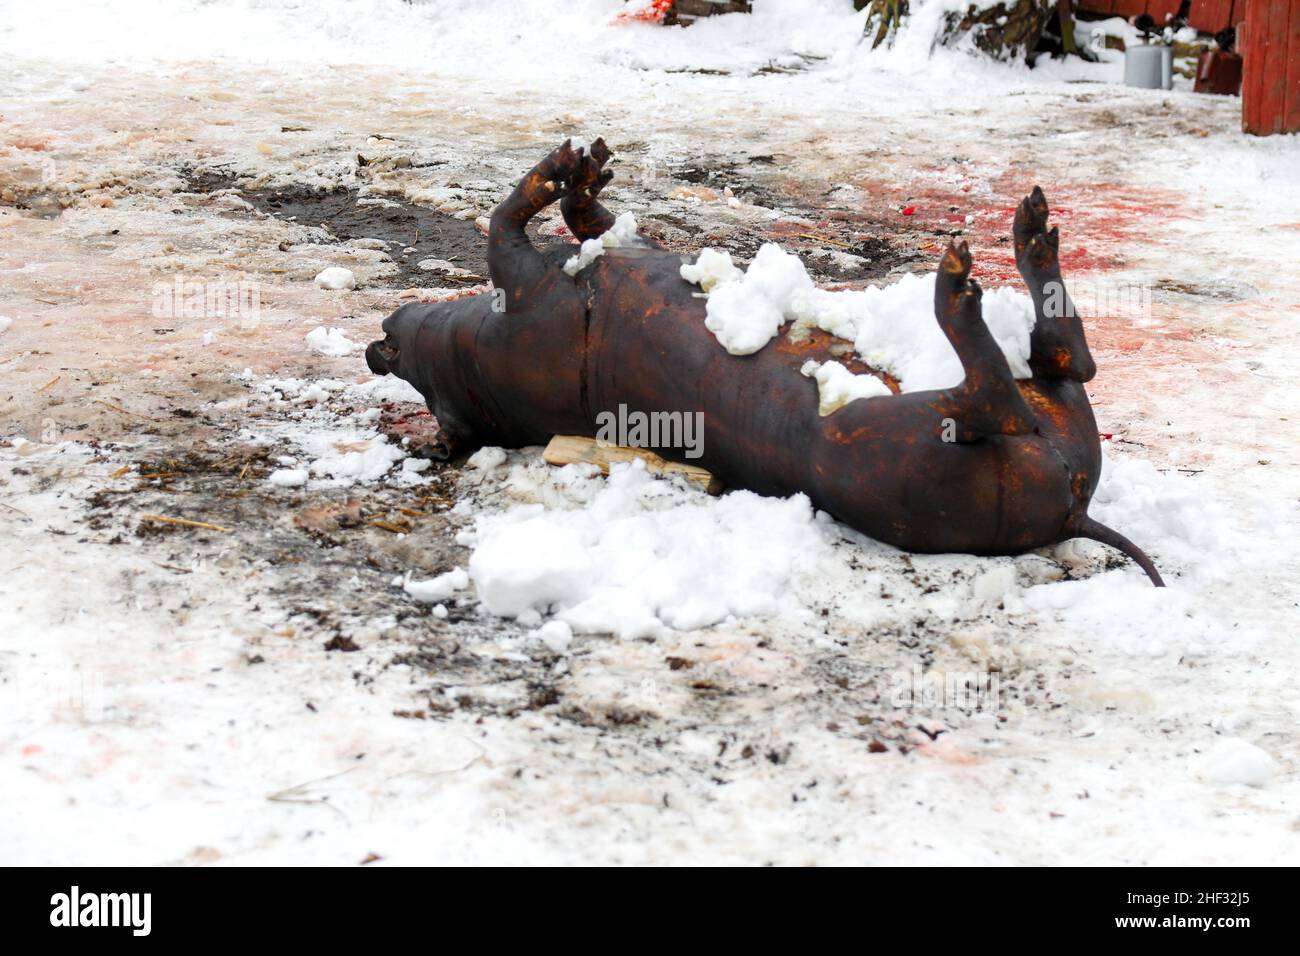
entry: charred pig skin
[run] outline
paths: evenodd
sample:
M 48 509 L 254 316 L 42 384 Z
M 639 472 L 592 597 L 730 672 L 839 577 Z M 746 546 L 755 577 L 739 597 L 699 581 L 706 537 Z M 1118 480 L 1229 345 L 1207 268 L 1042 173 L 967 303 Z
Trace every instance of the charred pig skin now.
M 1030 378 L 1017 381 L 982 318 L 980 290 L 965 243 L 951 245 L 940 260 L 935 290 L 935 317 L 961 361 L 966 377 L 954 388 L 856 399 L 824 417 L 818 413 L 817 384 L 801 373 L 804 362 L 838 360 L 827 332 L 792 334 L 789 326 L 753 355 L 732 355 L 706 327 L 706 300 L 680 274 L 683 256 L 651 246 L 609 249 L 572 277 L 562 267 L 575 248 L 537 250 L 523 231 L 530 217 L 558 199 L 570 230 L 580 241 L 600 237 L 614 222 L 596 196 L 609 180 L 608 151 L 599 139 L 586 152 L 565 143 L 536 166 L 493 214 L 489 234 L 489 263 L 494 293 L 444 303 L 403 306 L 383 321 L 383 335 L 365 353 L 372 372 L 396 374 L 416 387 L 439 422 L 446 456 L 484 445 L 510 447 L 543 444 L 556 434 L 596 435 L 604 411 L 703 413 L 705 438 L 699 464 L 728 485 L 767 495 L 806 494 L 814 505 L 869 536 L 909 552 L 1011 555 L 1081 536 L 1104 542 L 1132 557 L 1158 587 L 1164 584 L 1149 558 L 1126 538 L 1087 516 L 1101 470 L 1100 439 L 1084 385 L 1095 373 L 1095 364 L 1059 271 L 1059 232 L 1047 228 L 1048 206 L 1037 186 L 1017 209 L 1013 233 L 1017 264 L 1034 302 L 1036 322 L 1030 337 Z M 664 458 L 685 461 L 681 448 L 653 447 Z

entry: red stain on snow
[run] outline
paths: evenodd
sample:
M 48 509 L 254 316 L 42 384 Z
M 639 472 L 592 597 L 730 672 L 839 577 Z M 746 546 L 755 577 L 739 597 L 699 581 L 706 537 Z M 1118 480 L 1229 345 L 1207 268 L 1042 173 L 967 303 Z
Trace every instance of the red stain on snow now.
M 955 180 L 950 185 L 931 181 L 899 182 L 879 180 L 853 180 L 864 196 L 858 210 L 828 215 L 825 221 L 839 227 L 829 234 L 844 239 L 844 226 L 852 230 L 852 243 L 873 237 L 926 236 L 921 248 L 934 251 L 936 259 L 955 230 L 970 244 L 979 278 L 989 284 L 1018 283 L 1010 234 L 1018 200 L 1032 188 L 1032 177 L 1010 170 L 976 190 L 971 182 Z M 1152 226 L 1185 216 L 1184 197 L 1171 189 L 1143 188 L 1112 182 L 1061 182 L 1048 187 L 1052 222 L 1062 233 L 1062 263 L 1067 275 L 1125 267 L 1128 247 L 1140 245 L 1146 250 L 1160 243 L 1164 231 Z M 802 204 L 815 209 L 822 197 L 794 188 L 790 190 Z M 776 223 L 770 231 L 775 239 L 782 232 Z M 900 192 L 907 202 L 900 211 Z

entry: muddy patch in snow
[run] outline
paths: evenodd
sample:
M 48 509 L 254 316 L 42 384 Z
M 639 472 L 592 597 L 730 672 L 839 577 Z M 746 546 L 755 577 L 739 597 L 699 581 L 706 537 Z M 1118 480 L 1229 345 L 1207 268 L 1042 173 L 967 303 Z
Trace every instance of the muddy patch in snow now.
M 820 191 L 794 186 L 778 172 L 776 156 L 755 155 L 742 162 L 708 157 L 685 161 L 672 167 L 672 178 L 678 185 L 666 191 L 669 197 L 700 205 L 725 204 L 735 212 L 739 220 L 723 228 L 699 222 L 689 206 L 680 213 L 658 210 L 644 225 L 671 247 L 693 252 L 709 246 L 724 249 L 737 261 L 748 263 L 764 242 L 777 241 L 802 258 L 809 273 L 821 281 L 857 283 L 873 282 L 931 266 L 934 254 L 918 246 L 930 243 L 931 235 L 904 228 L 867 212 L 861 192 L 843 185 Z
M 194 192 L 209 193 L 233 189 L 255 209 L 269 216 L 324 230 L 339 243 L 361 244 L 386 254 L 397 270 L 384 279 L 384 284 L 397 288 L 428 286 L 432 283 L 471 286 L 487 281 L 486 238 L 473 222 L 389 196 L 362 196 L 355 190 L 340 185 L 332 189 L 305 185 L 266 189 L 239 188 L 237 175 L 208 170 L 189 174 L 189 185 Z
M 0 206 L 9 206 L 15 209 L 22 215 L 46 220 L 59 218 L 64 209 L 64 205 L 52 191 L 42 189 L 18 191 L 11 189 L 12 183 L 6 183 L 0 194 Z

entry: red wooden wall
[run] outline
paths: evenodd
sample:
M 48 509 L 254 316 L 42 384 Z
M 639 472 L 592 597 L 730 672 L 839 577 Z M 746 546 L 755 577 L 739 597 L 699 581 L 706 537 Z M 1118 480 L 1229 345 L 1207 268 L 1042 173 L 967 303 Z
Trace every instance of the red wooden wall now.
M 1246 2 L 1239 0 L 1235 5 L 1241 8 L 1240 14 L 1234 21 L 1233 16 L 1234 10 L 1234 0 L 1194 0 L 1190 9 L 1188 20 L 1189 25 L 1200 31 L 1213 34 L 1218 32 L 1230 25 L 1234 25 L 1244 18 Z
M 1243 57 L 1242 107 L 1244 132 L 1262 135 L 1286 132 L 1300 132 L 1300 0 L 1248 0 L 1248 11 L 1238 44 Z
M 1231 25 L 1235 25 L 1245 18 L 1247 5 L 1250 0 L 1193 0 L 1189 15 L 1189 24 L 1199 30 L 1209 33 L 1215 33 Z M 1106 13 L 1129 18 L 1148 12 L 1160 24 L 1164 23 L 1166 16 L 1176 13 L 1180 5 L 1179 0 L 1079 0 L 1078 8 L 1098 13 Z
M 1300 0 L 1192 0 L 1188 22 L 1195 29 L 1208 33 L 1215 33 L 1229 26 L 1238 26 L 1237 48 L 1243 57 L 1242 103 L 1244 131 L 1262 135 L 1285 132 L 1300 132 Z M 1180 6 L 1178 0 L 1077 0 L 1081 9 L 1130 18 L 1148 12 L 1160 23 Z

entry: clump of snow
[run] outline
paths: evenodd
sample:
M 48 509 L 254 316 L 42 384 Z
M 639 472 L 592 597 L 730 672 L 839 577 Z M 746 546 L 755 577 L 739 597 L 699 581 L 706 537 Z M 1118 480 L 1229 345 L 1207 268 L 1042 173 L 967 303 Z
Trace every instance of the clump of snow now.
M 948 388 L 960 383 L 964 374 L 958 357 L 935 320 L 933 311 L 935 275 L 907 275 L 892 285 L 861 290 L 831 291 L 816 289 L 801 259 L 769 243 L 763 246 L 745 272 L 733 268 L 728 254 L 706 249 L 695 263 L 682 266 L 682 278 L 699 283 L 709 294 L 706 309 L 706 326 L 731 354 L 742 355 L 758 351 L 777 335 L 785 321 L 794 320 L 793 333 L 814 327 L 851 342 L 864 363 L 895 376 L 903 392 Z M 983 296 L 983 317 L 1016 378 L 1029 378 L 1029 339 L 1036 318 L 1028 295 L 1009 288 L 988 289 Z
M 581 243 L 578 254 L 570 257 L 563 267 L 563 271 L 570 276 L 574 276 L 580 271 L 604 253 L 605 247 L 601 238 L 586 239 Z
M 505 463 L 508 456 L 503 448 L 488 446 L 477 450 L 467 461 L 469 467 L 484 471 L 489 471 Z
M 469 583 L 469 574 L 462 568 L 457 568 L 423 581 L 405 580 L 402 585 L 404 591 L 414 599 L 426 603 L 440 603 L 451 597 L 454 593 L 467 587 Z
M 697 260 L 693 263 L 684 263 L 679 270 L 682 278 L 691 283 L 698 284 L 705 293 L 709 293 L 718 285 L 739 280 L 744 272 L 735 266 L 728 252 L 712 248 L 706 248 L 699 253 Z
M 756 287 L 739 282 L 723 284 L 711 294 L 707 308 L 706 326 L 730 354 L 747 355 L 760 351 L 777 333 L 784 320 L 782 312 Z
M 377 377 L 353 387 L 355 391 L 378 404 L 407 402 L 424 403 L 424 398 L 411 384 L 395 375 L 386 375 Z
M 855 399 L 892 395 L 891 390 L 882 380 L 871 374 L 853 374 L 841 363 L 831 361 L 820 363 L 810 359 L 800 368 L 803 375 L 815 378 L 819 391 L 819 414 L 824 418 Z
M 599 237 L 583 241 L 578 254 L 570 257 L 566 262 L 562 270 L 572 277 L 603 254 L 606 249 L 623 247 L 633 244 L 636 239 L 638 227 L 634 215 L 628 212 L 618 216 L 613 226 Z
M 518 618 L 529 610 L 536 613 L 556 605 L 578 603 L 596 570 L 589 559 L 581 538 L 573 529 L 544 515 L 536 515 L 522 520 L 500 524 L 487 535 L 481 536 L 469 563 L 469 570 L 481 601 L 488 611 L 499 616 Z
M 1278 764 L 1272 756 L 1261 748 L 1241 738 L 1229 737 L 1220 740 L 1205 753 L 1199 762 L 1198 776 L 1207 783 L 1222 785 L 1244 785 L 1254 787 L 1262 787 L 1269 783 L 1278 770 Z
M 334 266 L 326 268 L 317 274 L 314 280 L 317 287 L 328 290 L 351 290 L 356 288 L 357 283 L 355 275 L 352 271 L 343 267 Z
M 583 508 L 548 510 L 532 503 L 478 518 L 472 531 L 462 533 L 461 540 L 474 546 L 468 569 L 485 611 L 530 622 L 550 612 L 578 633 L 611 633 L 626 639 L 658 635 L 670 628 L 687 630 L 707 626 L 731 618 L 797 613 L 802 607 L 791 594 L 791 578 L 812 566 L 830 547 L 827 533 L 805 497 L 767 498 L 739 490 L 717 499 L 650 476 L 641 461 L 614 467 L 607 482 L 594 477 L 596 491 Z
M 634 215 L 630 212 L 626 212 L 617 216 L 612 227 L 603 234 L 601 238 L 606 248 L 615 248 L 624 247 L 637 244 L 638 225 Z
M 896 377 L 903 392 L 948 388 L 960 383 L 964 374 L 961 363 L 934 317 L 935 273 L 923 276 L 907 275 L 890 286 L 833 292 L 814 289 L 795 303 L 797 325 L 819 328 L 854 343 L 854 348 L 863 361 Z M 1035 321 L 1031 299 L 1024 293 L 1005 287 L 985 291 L 982 302 L 983 317 L 1016 378 L 1030 378 L 1028 362 L 1031 334 Z
M 356 482 L 367 483 L 377 481 L 388 473 L 394 464 L 406 456 L 399 447 L 388 442 L 374 430 L 323 429 L 319 431 L 306 432 L 296 437 L 297 442 L 312 459 L 309 469 L 313 477 L 330 480 L 335 484 L 341 486 Z
M 11 326 L 13 321 L 11 317 L 3 315 L 0 315 L 0 334 L 6 332 Z
M 712 255 L 702 266 L 700 259 L 693 265 L 684 265 L 680 273 L 690 282 L 693 275 L 713 282 L 706 309 L 706 326 L 732 355 L 746 355 L 759 351 L 776 335 L 784 321 L 795 317 L 794 304 L 797 297 L 813 290 L 813 282 L 799 258 L 786 252 L 773 242 L 762 246 L 749 268 L 743 273 L 733 267 L 729 272 L 730 258 L 726 253 L 726 263 Z
M 546 623 L 539 628 L 528 633 L 529 637 L 538 640 L 555 653 L 562 653 L 567 650 L 573 639 L 573 632 L 568 624 L 560 620 L 553 620 Z
M 296 487 L 305 485 L 309 477 L 308 469 L 288 468 L 281 468 L 274 471 L 269 475 L 267 480 L 276 485 L 283 487 Z
M 344 330 L 336 327 L 317 327 L 306 335 L 306 343 L 309 349 L 319 354 L 331 357 L 342 357 L 353 353 L 365 347 L 348 339 Z

